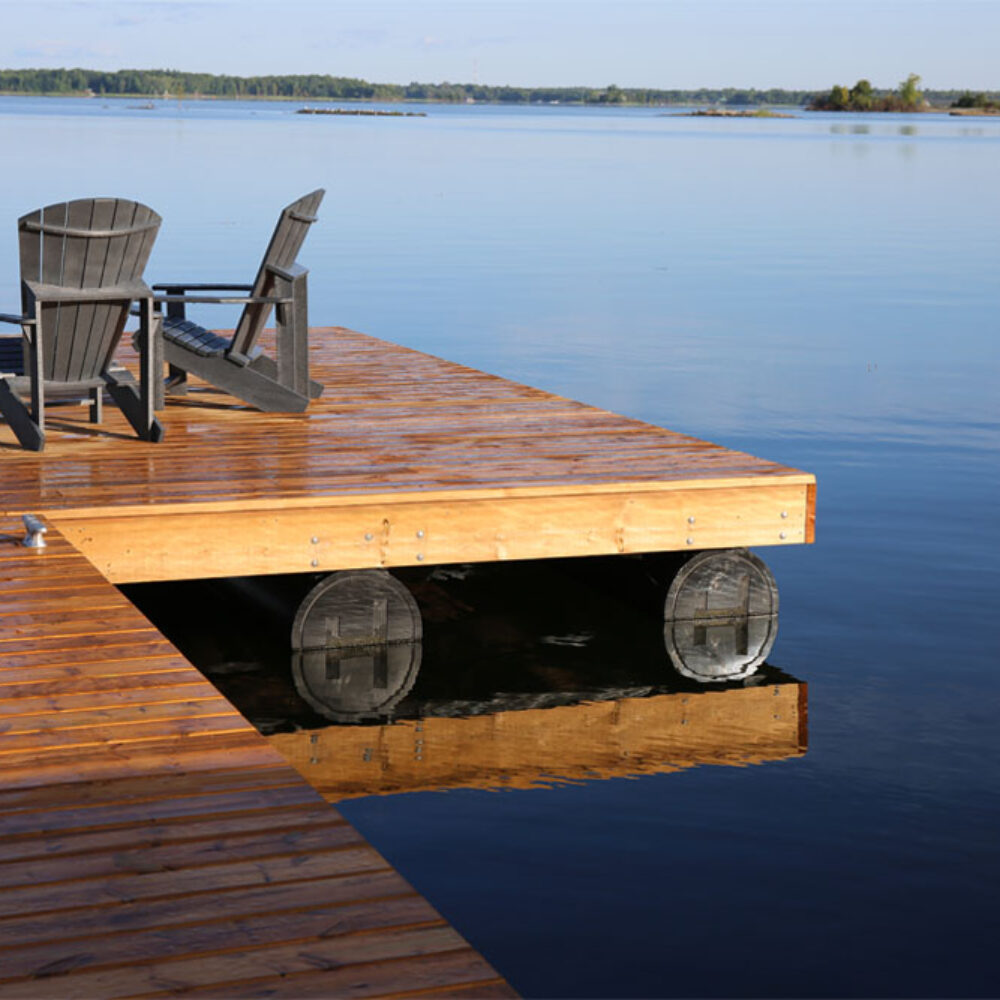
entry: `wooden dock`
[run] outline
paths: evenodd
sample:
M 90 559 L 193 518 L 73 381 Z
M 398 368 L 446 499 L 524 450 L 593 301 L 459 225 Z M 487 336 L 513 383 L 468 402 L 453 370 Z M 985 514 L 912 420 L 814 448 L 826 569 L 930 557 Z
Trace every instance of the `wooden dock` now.
M 5 424 L 0 431 L 0 996 L 69 998 L 183 994 L 219 996 L 511 996 L 499 975 L 344 822 L 114 587 L 112 583 L 811 542 L 816 484 L 813 476 L 341 329 L 313 330 L 312 370 L 327 392 L 302 415 L 261 414 L 203 385 L 168 404 L 163 443 L 139 442 L 119 414 L 107 409 L 105 425 L 89 425 L 83 407 L 50 408 L 46 451 L 22 452 Z M 47 549 L 21 548 L 21 514 L 35 514 L 49 526 Z
M 22 548 L 20 521 L 0 520 L 0 997 L 80 998 L 172 995 L 226 997 L 513 996 L 496 972 L 349 826 L 90 563 L 53 530 L 43 551 Z
M 196 388 L 162 414 L 167 439 L 155 446 L 136 440 L 117 413 L 97 428 L 85 423 L 85 410 L 52 410 L 47 448 L 40 456 L 19 451 L 7 426 L 0 425 L 4 485 L 1 514 L 32 513 L 46 517 L 113 583 L 205 577 L 799 543 L 812 541 L 816 482 L 811 475 L 342 329 L 313 330 L 312 372 L 327 390 L 303 415 L 260 414 L 209 388 Z

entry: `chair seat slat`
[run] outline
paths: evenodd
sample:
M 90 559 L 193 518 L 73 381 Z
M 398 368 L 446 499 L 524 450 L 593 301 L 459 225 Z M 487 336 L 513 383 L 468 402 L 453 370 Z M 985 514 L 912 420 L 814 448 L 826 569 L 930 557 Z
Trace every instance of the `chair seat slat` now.
M 229 340 L 214 334 L 192 321 L 165 317 L 163 321 L 163 338 L 180 345 L 203 357 L 224 355 L 229 346 Z

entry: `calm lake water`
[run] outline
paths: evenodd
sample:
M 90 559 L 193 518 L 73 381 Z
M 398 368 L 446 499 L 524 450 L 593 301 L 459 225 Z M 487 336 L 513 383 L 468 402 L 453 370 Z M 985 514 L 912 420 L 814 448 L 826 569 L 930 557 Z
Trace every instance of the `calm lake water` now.
M 461 629 L 444 612 L 413 694 L 431 715 L 463 701 L 474 716 L 492 699 L 519 720 L 517 696 L 578 711 L 574 740 L 594 739 L 595 757 L 567 763 L 544 739 L 544 721 L 509 753 L 537 778 L 517 788 L 500 754 L 492 780 L 348 799 L 339 807 L 525 996 L 997 996 L 1000 871 L 1000 637 L 1000 196 L 1000 119 L 802 114 L 791 120 L 690 119 L 637 110 L 428 106 L 426 118 L 298 117 L 288 104 L 198 103 L 0 99 L 3 184 L 0 188 L 0 310 L 17 307 L 16 217 L 39 205 L 97 193 L 137 198 L 164 216 L 149 278 L 249 280 L 281 206 L 318 185 L 329 191 L 305 250 L 313 324 L 341 324 L 816 473 L 819 483 L 816 545 L 760 552 L 781 586 L 780 631 L 762 679 L 770 685 L 808 684 L 808 746 L 744 767 L 738 724 L 715 732 L 717 764 L 691 758 L 676 730 L 651 733 L 641 754 L 665 763 L 630 778 L 601 762 L 602 728 L 587 729 L 586 706 L 624 697 L 696 698 L 646 640 L 655 624 L 576 581 L 546 585 L 528 602 L 532 569 L 513 567 L 469 596 L 470 581 L 439 581 L 447 599 L 483 612 Z M 733 708 L 751 689 L 734 687 L 724 696 Z

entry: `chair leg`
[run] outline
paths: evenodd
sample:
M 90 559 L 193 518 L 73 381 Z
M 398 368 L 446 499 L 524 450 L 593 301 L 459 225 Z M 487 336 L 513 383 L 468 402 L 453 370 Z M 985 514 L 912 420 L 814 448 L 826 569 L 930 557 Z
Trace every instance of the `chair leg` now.
M 131 375 L 126 372 L 107 372 L 104 376 L 109 393 L 116 404 L 121 410 L 140 439 L 152 442 L 157 442 L 163 439 L 163 428 L 158 419 L 149 416 L 148 407 L 141 397 L 139 389 Z
M 275 306 L 277 382 L 284 387 L 302 396 L 312 396 L 309 375 L 307 270 L 301 269 L 293 278 L 276 277 L 274 291 L 277 296 L 287 301 Z
M 43 451 L 45 440 L 44 429 L 32 419 L 29 409 L 11 389 L 6 380 L 0 379 L 0 413 L 10 426 L 22 447 L 26 450 L 35 451 Z
M 31 379 L 31 422 L 41 436 L 41 440 L 44 441 L 45 416 L 45 404 L 43 362 L 43 332 L 42 317 L 40 313 L 29 343 L 28 357 L 29 369 L 27 373 Z
M 90 392 L 90 400 L 89 419 L 91 423 L 98 424 L 103 423 L 103 391 L 102 387 L 94 387 Z
M 165 389 L 167 394 L 174 395 L 186 395 L 188 391 L 188 380 L 186 371 L 172 364 L 168 366 L 168 376 L 164 384 Z
M 266 355 L 261 355 L 252 362 L 250 367 L 278 383 L 278 367 L 275 361 Z M 309 378 L 308 383 L 308 396 L 313 399 L 319 399 L 326 386 Z

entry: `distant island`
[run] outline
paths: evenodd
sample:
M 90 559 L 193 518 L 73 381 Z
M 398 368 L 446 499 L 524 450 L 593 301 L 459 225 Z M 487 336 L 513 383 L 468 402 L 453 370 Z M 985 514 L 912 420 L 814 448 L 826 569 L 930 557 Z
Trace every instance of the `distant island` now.
M 892 112 L 903 113 L 950 110 L 954 114 L 1000 114 L 1000 95 L 988 93 L 973 94 L 967 90 L 957 95 L 950 91 L 946 95 L 925 93 L 920 90 L 921 76 L 912 73 L 893 91 L 876 91 L 867 79 L 862 79 L 849 89 L 843 85 L 835 85 L 830 92 L 816 96 L 808 105 L 808 110 L 862 112 Z M 932 97 L 948 96 L 947 102 Z
M 1000 115 L 1000 98 L 992 97 L 985 93 L 974 94 L 967 91 L 953 104 L 950 113 L 954 115 Z
M 382 117 L 427 117 L 426 113 L 422 112 L 370 109 L 319 108 L 318 108 L 304 107 L 297 110 L 296 114 L 321 115 L 371 116 Z
M 753 110 L 743 110 L 714 108 L 684 112 L 678 112 L 669 116 L 674 117 L 720 117 L 731 118 L 735 117 L 766 118 L 794 118 L 794 115 L 776 112 L 766 108 L 760 108 Z
M 687 89 L 626 88 L 611 84 L 604 87 L 541 87 L 493 86 L 476 83 L 411 83 L 406 85 L 368 82 L 362 79 L 319 74 L 252 76 L 247 77 L 162 70 L 125 69 L 110 72 L 76 68 L 51 69 L 0 69 L 0 93 L 7 95 L 58 96 L 177 100 L 248 99 L 254 100 L 465 103 L 658 107 L 681 106 L 720 109 L 751 109 L 770 106 L 805 107 L 826 110 L 925 110 L 931 106 L 941 111 L 972 95 L 957 91 L 923 91 L 918 106 L 891 107 L 894 100 L 908 101 L 904 93 L 877 90 L 864 80 L 850 88 L 836 86 L 829 93 L 778 88 L 763 89 L 730 87 Z M 1000 102 L 1000 91 L 974 96 L 985 102 Z

